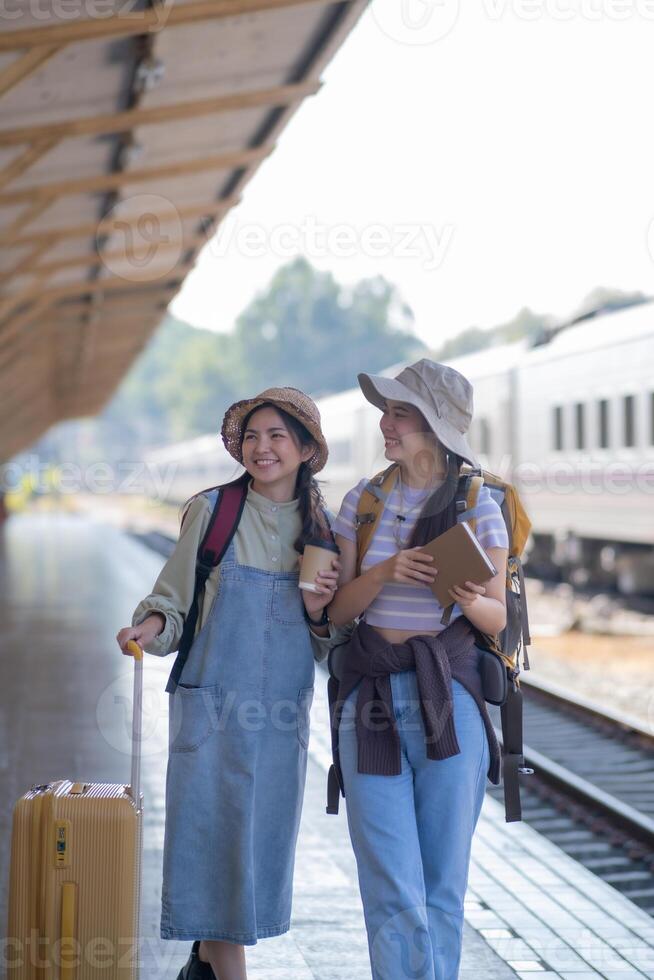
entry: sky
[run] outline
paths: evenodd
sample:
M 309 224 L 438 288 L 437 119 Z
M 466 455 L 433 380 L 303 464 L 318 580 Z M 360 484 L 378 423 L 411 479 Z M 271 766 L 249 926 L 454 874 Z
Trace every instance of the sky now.
M 225 218 L 170 306 L 172 314 L 196 325 L 227 332 L 255 294 L 265 289 L 276 270 L 299 253 L 346 285 L 380 274 L 394 283 L 415 314 L 415 333 L 432 347 L 469 326 L 490 327 L 510 319 L 523 307 L 565 319 L 597 285 L 651 293 L 654 279 L 654 130 L 651 119 L 651 94 L 654 89 L 654 0 L 480 0 L 465 7 L 456 0 L 374 0 L 323 75 L 324 85 L 319 94 L 305 101 L 282 134 L 278 146 L 245 189 L 242 203 Z

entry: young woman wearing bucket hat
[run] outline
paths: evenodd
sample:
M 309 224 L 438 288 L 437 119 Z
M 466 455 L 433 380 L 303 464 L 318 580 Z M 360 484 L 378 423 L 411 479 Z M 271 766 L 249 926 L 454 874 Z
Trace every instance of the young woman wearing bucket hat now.
M 280 386 L 230 406 L 221 425 L 224 445 L 246 471 L 232 483 L 248 487 L 236 530 L 223 557 L 207 579 L 192 645 L 170 696 L 170 735 L 166 787 L 161 933 L 163 939 L 194 940 L 191 954 L 177 980 L 245 980 L 245 946 L 289 930 L 293 868 L 306 774 L 309 716 L 314 680 L 314 661 L 326 657 L 329 641 L 325 626 L 308 626 L 305 613 L 316 622 L 334 592 L 339 565 L 315 578 L 318 593 L 298 590 L 298 556 L 308 538 L 331 536 L 315 474 L 324 467 L 328 454 L 316 404 L 298 389 Z M 186 615 L 193 601 L 197 550 L 211 519 L 218 488 L 210 488 L 187 501 L 179 540 L 150 593 L 136 608 L 130 626 L 116 635 L 124 654 L 127 641 L 134 638 L 147 652 L 161 656 L 178 649 Z
M 468 582 L 450 592 L 454 605 L 448 627 L 441 624 L 443 611 L 428 585 L 439 571 L 420 547 L 458 521 L 455 502 L 460 467 L 465 462 L 478 465 L 466 438 L 473 411 L 472 386 L 458 371 L 424 358 L 391 378 L 358 374 L 364 396 L 380 409 L 386 459 L 395 463 L 395 478 L 361 564 L 357 561 L 357 506 L 367 478 L 347 493 L 333 527 L 342 554 L 339 588 L 329 607 L 330 620 L 339 625 L 361 614 L 351 640 L 339 651 L 340 673 L 330 681 L 334 772 L 346 801 L 349 831 L 356 857 L 374 980 L 420 977 L 424 980 L 455 980 L 459 968 L 465 895 L 472 837 L 482 804 L 486 776 L 499 783 L 500 751 L 481 691 L 476 630 L 494 634 L 505 626 L 505 573 L 508 539 L 500 508 L 483 486 L 478 500 L 477 535 L 499 572 L 484 587 Z

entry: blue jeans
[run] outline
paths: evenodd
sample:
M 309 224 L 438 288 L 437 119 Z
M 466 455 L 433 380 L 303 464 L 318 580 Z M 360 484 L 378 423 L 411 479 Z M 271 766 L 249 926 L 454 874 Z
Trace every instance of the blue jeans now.
M 458 681 L 452 681 L 455 727 L 461 753 L 443 760 L 428 760 L 415 670 L 390 675 L 394 711 L 401 742 L 402 772 L 395 776 L 364 774 L 357 772 L 357 742 L 353 718 L 359 684 L 345 701 L 339 729 L 339 747 L 349 830 L 356 859 L 367 932 L 373 980 L 454 980 L 458 975 L 461 951 L 464 894 L 466 890 L 472 837 L 482 805 L 490 753 L 482 718 L 474 699 Z

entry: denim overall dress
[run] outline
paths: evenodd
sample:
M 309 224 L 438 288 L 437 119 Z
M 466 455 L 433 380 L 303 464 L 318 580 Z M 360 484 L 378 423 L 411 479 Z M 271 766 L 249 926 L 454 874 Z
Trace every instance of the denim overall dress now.
M 221 940 L 253 945 L 261 938 L 282 934 L 290 928 L 294 861 L 306 776 L 310 708 L 314 689 L 314 659 L 296 572 L 271 572 L 237 563 L 233 538 L 221 563 L 218 587 L 208 618 L 195 637 L 175 691 L 169 695 L 169 752 L 167 769 L 161 926 L 162 939 Z

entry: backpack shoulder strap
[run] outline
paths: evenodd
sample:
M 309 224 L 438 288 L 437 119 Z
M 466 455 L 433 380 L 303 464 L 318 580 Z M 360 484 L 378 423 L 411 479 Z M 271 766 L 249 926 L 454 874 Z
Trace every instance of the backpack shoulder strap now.
M 208 567 L 209 571 L 221 561 L 237 529 L 242 513 L 247 495 L 247 484 L 229 484 L 221 488 L 212 488 L 210 499 L 215 499 L 214 506 L 210 520 L 198 550 L 198 564 Z
M 531 529 L 531 522 L 526 512 L 516 489 L 513 485 L 508 484 L 505 489 L 505 504 L 506 512 L 505 521 L 511 529 L 511 553 L 520 556 L 524 551 Z
M 215 487 L 205 492 L 210 501 L 214 501 L 213 510 L 207 528 L 199 545 L 196 561 L 194 594 L 191 606 L 185 617 L 183 630 L 179 645 L 178 653 L 165 689 L 167 693 L 174 693 L 193 641 L 199 612 L 199 598 L 202 593 L 211 570 L 220 563 L 231 541 L 238 526 L 247 495 L 247 485 L 235 483 L 220 487 Z
M 476 533 L 477 507 L 480 490 L 484 483 L 483 471 L 462 467 L 460 474 L 456 500 L 457 520 L 464 520 L 470 525 L 472 532 Z
M 361 575 L 361 563 L 370 545 L 371 540 L 384 508 L 385 503 L 395 484 L 399 470 L 398 464 L 392 463 L 389 467 L 378 473 L 368 481 L 359 498 L 355 520 L 355 525 L 357 536 L 357 560 L 356 575 Z
M 484 484 L 484 470 L 474 469 L 468 466 L 463 466 L 460 471 L 456 495 L 456 509 L 457 521 L 466 520 L 475 534 L 478 512 L 478 499 L 481 488 Z M 450 622 L 452 613 L 455 603 L 451 602 L 444 610 L 441 619 L 441 624 L 447 626 Z

